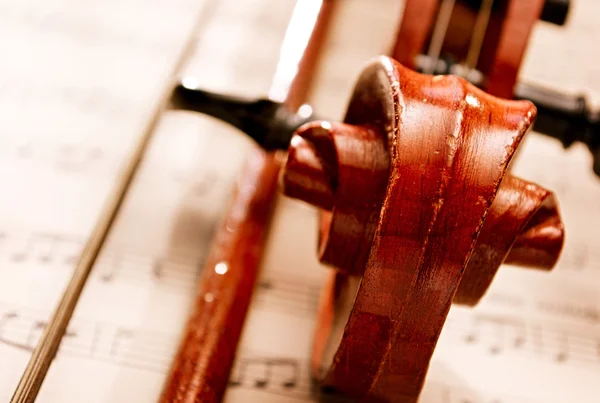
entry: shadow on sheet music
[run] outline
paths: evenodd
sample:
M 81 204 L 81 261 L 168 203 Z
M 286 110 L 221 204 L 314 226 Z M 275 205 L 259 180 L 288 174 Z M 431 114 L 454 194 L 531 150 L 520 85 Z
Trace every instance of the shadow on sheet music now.
M 479 395 L 476 391 L 460 386 L 466 384 L 449 369 L 445 368 L 443 364 L 436 362 L 436 373 L 443 379 L 443 383 L 433 382 L 427 380 L 418 400 L 419 403 L 480 403 L 484 401 L 484 397 Z M 332 388 L 323 388 L 314 382 L 312 384 L 312 394 L 316 402 L 321 403 L 357 403 L 358 400 L 345 397 Z M 369 400 L 374 403 L 384 403 L 387 401 L 381 400 Z
M 158 136 L 151 149 L 160 154 L 168 154 L 175 159 L 187 155 L 186 161 L 179 161 L 174 164 L 180 166 L 178 174 L 173 176 L 173 180 L 179 182 L 177 197 L 172 197 L 174 203 L 167 231 L 165 252 L 167 256 L 182 256 L 189 255 L 191 251 L 202 256 L 198 262 L 201 269 L 213 239 L 216 227 L 225 212 L 240 169 L 244 160 L 245 149 L 252 143 L 229 126 L 202 115 L 181 111 L 168 111 L 158 130 L 165 136 Z M 186 148 L 195 150 L 183 152 Z

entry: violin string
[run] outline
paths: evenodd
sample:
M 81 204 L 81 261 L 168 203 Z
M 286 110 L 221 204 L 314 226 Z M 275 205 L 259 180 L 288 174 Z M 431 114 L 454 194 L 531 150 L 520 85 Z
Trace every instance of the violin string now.
M 483 0 L 477 16 L 466 59 L 465 60 L 463 68 L 460 69 L 463 77 L 468 77 L 472 71 L 476 69 L 482 49 L 485 36 L 488 28 L 494 0 Z
M 423 71 L 426 74 L 433 74 L 439 61 L 442 48 L 449 24 L 456 1 L 457 0 L 443 0 L 438 13 L 428 50 L 427 55 L 428 56 L 426 65 Z
M 35 401 L 46 375 L 57 352 L 87 280 L 127 194 L 131 184 L 137 173 L 160 118 L 161 113 L 169 103 L 174 85 L 174 77 L 182 68 L 192 53 L 200 31 L 205 24 L 205 19 L 211 16 L 217 3 L 212 1 L 199 11 L 189 36 L 176 61 L 168 83 L 139 138 L 113 191 L 108 197 L 97 222 L 87 241 L 67 286 L 55 311 L 49 321 L 26 367 L 11 399 L 10 403 L 31 403 Z

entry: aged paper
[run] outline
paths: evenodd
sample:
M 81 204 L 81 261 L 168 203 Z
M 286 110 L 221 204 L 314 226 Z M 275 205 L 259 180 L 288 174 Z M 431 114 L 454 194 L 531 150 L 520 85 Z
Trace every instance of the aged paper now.
M 82 246 L 137 134 L 148 119 L 178 52 L 196 18 L 206 18 L 194 55 L 181 74 L 197 77 L 203 88 L 244 95 L 265 96 L 272 82 L 281 43 L 295 3 L 291 0 L 230 1 L 108 1 L 100 3 L 52 0 L 47 2 L 0 2 L 3 58 L 0 77 L 0 182 L 3 186 L 0 224 L 0 401 L 8 401 L 30 354 L 70 274 Z M 181 331 L 210 240 L 250 141 L 217 121 L 185 112 L 165 112 L 141 172 L 94 271 L 38 401 L 43 402 L 149 402 L 157 399 Z M 566 152 L 555 142 L 532 133 L 514 166 L 517 173 L 557 191 L 567 229 L 567 244 L 559 265 L 551 274 L 503 267 L 482 304 L 474 309 L 453 307 L 437 348 L 421 401 L 426 403 L 597 402 L 600 397 L 600 311 L 598 241 L 600 181 L 591 174 L 589 155 L 580 147 Z M 325 268 L 316 262 L 316 211 L 301 203 L 280 197 L 265 259 L 225 401 L 230 402 L 297 402 L 314 400 L 308 365 L 315 312 Z M 402 6 L 398 1 L 345 0 L 335 22 L 311 102 L 320 115 L 340 118 L 356 75 L 369 58 L 387 52 Z M 590 40 L 599 33 L 594 20 L 600 10 L 593 0 L 574 3 L 568 28 L 537 27 L 522 74 L 524 79 L 571 91 L 587 91 L 595 102 L 600 98 L 600 83 L 594 74 Z

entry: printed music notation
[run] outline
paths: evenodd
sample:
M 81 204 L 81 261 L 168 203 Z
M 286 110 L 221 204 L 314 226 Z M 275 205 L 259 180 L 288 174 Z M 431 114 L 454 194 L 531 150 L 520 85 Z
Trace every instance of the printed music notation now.
M 47 168 L 55 169 L 57 175 L 64 173 L 93 174 L 102 177 L 115 173 L 125 157 L 126 153 L 122 150 L 118 150 L 99 144 L 91 144 L 74 139 L 70 142 L 53 142 L 43 138 L 30 139 L 16 138 L 6 138 L 0 137 L 0 159 L 4 159 L 4 163 L 8 163 L 6 158 L 10 158 L 27 165 L 28 170 L 33 167 L 32 163 L 38 164 L 40 168 L 47 172 Z M 145 164 L 145 169 L 161 171 L 174 183 L 189 183 L 191 179 L 196 179 L 194 192 L 198 195 L 206 196 L 210 191 L 211 186 L 218 180 L 222 179 L 220 173 L 209 167 L 204 170 L 201 177 L 197 178 L 197 173 L 183 170 L 172 166 L 157 158 L 149 158 Z
M 583 333 L 575 328 L 556 325 L 551 321 L 530 321 L 511 315 L 489 314 L 484 312 L 455 309 L 450 314 L 440 342 L 440 348 L 457 346 L 478 351 L 485 356 L 494 357 L 516 356 L 556 364 L 596 370 L 600 367 L 600 332 Z M 99 285 L 123 284 L 134 287 L 144 287 L 150 282 L 158 291 L 177 295 L 194 292 L 203 258 L 155 256 L 128 251 L 125 244 L 121 249 L 117 246 L 102 253 L 90 280 Z M 36 233 L 21 235 L 3 231 L 0 235 L 0 259 L 8 263 L 7 269 L 22 267 L 18 270 L 37 270 L 44 266 L 60 274 L 70 271 L 80 251 L 83 240 L 79 237 L 54 234 Z M 263 310 L 276 311 L 301 318 L 313 316 L 316 311 L 320 289 L 320 283 L 305 278 L 284 273 L 267 273 L 256 285 L 254 303 Z M 12 310 L 6 310 L 1 313 L 4 333 L 12 326 L 20 325 L 20 332 L 12 333 L 17 339 L 1 339 L 6 344 L 30 349 L 34 330 L 40 331 L 39 322 L 33 314 L 25 315 Z M 597 310 L 543 301 L 534 301 L 535 306 L 552 315 L 553 320 L 570 319 L 577 320 L 595 328 L 599 325 Z M 122 335 L 132 333 L 118 329 L 106 330 L 109 325 L 83 326 L 83 330 L 73 330 L 70 340 L 65 346 L 66 351 L 73 354 L 85 355 L 78 350 L 84 343 L 75 343 L 90 334 L 89 328 L 101 329 L 102 335 L 111 334 Z M 526 302 L 506 296 L 499 292 L 490 294 L 490 300 L 500 307 L 524 306 Z M 163 348 L 162 341 L 173 339 L 172 334 L 163 337 L 147 336 L 142 339 L 152 340 L 152 349 L 159 350 Z M 160 362 L 168 362 L 170 350 L 167 343 L 163 355 L 157 362 L 142 362 L 146 367 L 164 368 Z M 101 358 L 119 361 L 132 359 L 119 357 L 113 354 Z
M 0 137 L 0 158 L 10 158 L 26 164 L 35 163 L 63 172 L 91 173 L 100 174 L 109 174 L 113 172 L 122 160 L 123 155 L 108 150 L 100 145 L 66 143 L 44 142 L 42 138 L 33 140 L 12 138 L 6 139 Z
M 444 336 L 440 340 L 440 346 L 450 346 L 452 342 L 459 343 L 465 347 L 478 349 L 483 353 L 489 356 L 513 355 L 525 358 L 542 359 L 555 364 L 562 364 L 597 370 L 600 365 L 600 334 L 593 335 L 582 333 L 547 323 L 542 323 L 515 317 L 481 313 L 470 314 L 465 312 L 453 312 L 449 317 L 443 332 Z
M 164 372 L 169 363 L 176 346 L 176 337 L 158 332 L 147 330 L 139 330 L 95 321 L 75 320 L 67 331 L 67 336 L 62 343 L 58 353 L 58 360 L 62 356 L 84 358 L 96 361 L 102 361 L 121 366 L 127 366 L 155 372 Z M 9 304 L 0 303 L 0 344 L 27 351 L 32 351 L 39 339 L 46 324 L 40 317 L 45 317 L 42 312 Z
M 83 320 L 76 318 L 68 330 L 57 356 L 57 361 L 71 357 L 109 363 L 117 366 L 134 368 L 155 373 L 164 373 L 169 365 L 177 345 L 177 337 L 171 334 L 143 329 L 118 326 L 114 324 Z M 314 386 L 311 379 L 307 361 L 291 357 L 279 357 L 240 351 L 228 385 L 232 388 L 256 389 L 269 394 L 280 395 L 310 401 L 314 399 Z M 39 312 L 26 308 L 0 303 L 0 345 L 7 347 L 30 352 L 36 344 L 46 324 L 40 318 Z M 522 400 L 505 400 L 501 397 L 493 399 L 467 400 L 479 394 L 475 391 L 458 388 L 454 386 L 433 383 L 426 388 L 427 396 L 438 396 L 430 402 L 441 403 L 479 403 L 526 402 Z
M 92 281 L 106 285 L 117 283 L 137 287 L 143 287 L 150 282 L 158 287 L 161 291 L 178 294 L 193 291 L 204 260 L 204 250 L 208 245 L 198 245 L 195 255 L 179 253 L 175 256 L 156 255 L 151 256 L 125 244 L 118 244 L 101 253 L 100 257 L 92 273 Z M 55 233 L 22 233 L 0 229 L 0 260 L 11 266 L 19 266 L 21 271 L 25 269 L 39 270 L 38 265 L 42 265 L 60 274 L 70 270 L 78 258 L 85 238 Z M 321 284 L 316 281 L 288 274 L 272 273 L 260 279 L 256 287 L 254 301 L 258 306 L 300 317 L 316 313 Z M 486 297 L 493 305 L 512 309 L 525 307 L 528 303 L 533 305 L 535 310 L 557 320 L 568 319 L 592 325 L 600 325 L 600 307 L 575 301 L 570 304 L 541 299 L 532 301 L 526 300 L 521 296 L 493 290 Z
M 600 364 L 600 334 L 585 334 L 563 327 L 554 326 L 550 323 L 540 323 L 529 321 L 512 316 L 455 310 L 450 313 L 440 346 L 459 344 L 466 348 L 479 349 L 484 354 L 491 356 L 515 355 L 562 364 L 596 369 Z M 92 274 L 92 281 L 98 284 L 110 285 L 116 283 L 143 288 L 149 281 L 161 291 L 176 294 L 193 292 L 203 258 L 189 259 L 179 255 L 176 259 L 163 256 L 143 256 L 139 254 L 113 249 L 103 252 Z M 12 265 L 29 267 L 33 270 L 40 270 L 33 263 L 63 272 L 70 270 L 80 251 L 82 244 L 82 239 L 62 235 L 33 233 L 22 239 L 13 239 L 12 233 L 2 232 L 0 236 L 0 258 Z M 285 314 L 301 317 L 315 315 L 321 285 L 301 277 L 294 277 L 287 274 L 271 274 L 262 278 L 257 285 L 255 292 L 255 303 L 263 309 L 279 311 Z M 543 309 L 553 313 L 558 320 L 564 316 L 583 320 L 586 324 L 598 325 L 597 311 L 589 310 L 578 311 L 573 307 L 541 302 L 536 303 Z M 490 298 L 501 306 L 502 296 L 494 293 Z M 13 345 L 29 345 L 22 340 Z M 12 317 L 6 311 L 5 322 Z
M 474 349 L 489 357 L 500 357 L 515 356 L 596 371 L 600 371 L 600 334 L 586 334 L 559 327 L 550 323 L 529 321 L 513 316 L 458 311 L 452 312 L 443 331 L 439 344 L 441 348 L 455 348 L 459 345 L 463 348 Z M 142 368 L 164 369 L 174 349 L 173 340 L 177 340 L 176 335 L 140 329 L 127 329 L 104 323 L 94 323 L 78 320 L 70 330 L 71 337 L 63 344 L 64 354 L 105 360 L 124 365 L 138 365 Z M 43 322 L 39 318 L 45 317 L 38 311 L 4 303 L 0 305 L 0 343 L 28 350 L 32 348 L 43 326 Z M 273 300 L 271 306 L 278 306 L 277 302 Z
M 107 285 L 118 283 L 134 286 L 143 287 L 150 281 L 157 285 L 166 292 L 179 293 L 192 290 L 195 286 L 203 260 L 201 249 L 206 249 L 206 245 L 198 245 L 198 253 L 187 256 L 181 252 L 174 256 L 165 256 L 161 255 L 149 256 L 141 252 L 137 253 L 126 245 L 118 245 L 110 249 L 102 252 L 92 272 L 92 281 Z M 49 269 L 61 275 L 70 271 L 77 260 L 86 239 L 75 236 L 49 233 L 36 233 L 22 234 L 0 230 L 0 260 L 11 266 L 19 266 L 21 270 L 40 270 L 40 265 Z
M 308 361 L 290 358 L 271 357 L 267 354 L 259 354 L 243 350 L 233 369 L 229 384 L 230 388 L 238 388 L 263 391 L 265 393 L 295 398 L 308 401 L 321 401 L 329 403 L 351 403 L 351 400 L 324 391 L 320 391 L 312 379 Z M 462 387 L 435 382 L 427 382 L 420 403 L 535 403 L 529 400 L 513 396 L 492 396 L 488 393 Z

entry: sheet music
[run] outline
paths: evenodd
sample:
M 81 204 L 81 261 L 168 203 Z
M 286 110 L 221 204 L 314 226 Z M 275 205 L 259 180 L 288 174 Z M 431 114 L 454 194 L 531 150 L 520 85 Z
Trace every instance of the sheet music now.
M 6 61 L 0 68 L 0 179 L 4 194 L 0 216 L 0 401 L 8 401 L 32 351 L 69 277 L 83 245 L 131 147 L 152 113 L 177 58 L 198 17 L 204 22 L 198 41 L 197 58 L 203 61 L 204 71 L 189 63 L 195 74 L 210 83 L 227 82 L 237 64 L 228 68 L 253 37 L 236 42 L 235 27 L 252 33 L 265 22 L 264 36 L 275 38 L 273 44 L 245 61 L 254 66 L 273 65 L 278 49 L 277 39 L 293 4 L 242 10 L 234 1 L 133 1 L 94 2 L 55 1 L 38 4 L 26 2 L 1 5 L 3 39 L 0 43 Z M 230 182 L 235 177 L 249 142 L 226 126 L 208 118 L 177 111 L 165 113 L 131 192 L 85 289 L 71 326 L 40 393 L 39 402 L 148 402 L 157 398 L 179 335 L 213 229 L 230 194 Z M 273 74 L 256 68 L 255 77 Z M 215 62 L 221 67 L 206 75 Z M 215 36 L 220 38 L 221 47 L 214 47 Z
M 208 16 L 193 57 L 182 74 L 197 76 L 204 88 L 246 95 L 265 95 L 268 90 L 294 1 L 115 1 L 97 3 L 56 0 L 45 2 L 0 3 L 0 39 L 6 62 L 0 68 L 0 182 L 4 188 L 0 216 L 0 401 L 7 401 L 68 278 L 83 243 L 133 141 L 152 110 L 175 58 L 198 13 Z M 42 402 L 155 402 L 178 342 L 212 233 L 227 203 L 230 188 L 250 143 L 233 130 L 211 119 L 183 112 L 165 112 L 140 174 L 94 271 L 38 400 Z M 547 274 L 503 266 L 481 305 L 474 309 L 453 306 L 437 348 L 421 401 L 425 403 L 529 403 L 596 402 L 600 393 L 600 314 L 598 240 L 600 182 L 591 174 L 588 155 L 580 147 L 565 153 L 555 142 L 534 134 L 529 137 L 515 164 L 516 173 L 557 191 L 567 229 L 567 244 L 558 268 Z M 314 401 L 308 364 L 316 306 L 325 269 L 315 260 L 316 216 L 312 207 L 280 197 L 267 252 L 225 401 L 230 402 L 295 402 Z M 321 115 L 340 118 L 357 73 L 369 58 L 387 51 L 403 4 L 394 0 L 381 0 L 376 8 L 363 0 L 346 0 L 341 7 L 311 102 Z M 558 31 L 548 26 L 537 27 L 523 74 L 524 78 L 571 90 L 583 89 L 600 100 L 600 84 L 585 68 L 591 57 L 573 50 L 573 43 L 593 37 L 598 6 L 591 0 L 576 3 L 569 26 Z M 550 64 L 565 68 L 560 59 L 547 63 L 549 42 L 555 54 L 568 54 L 582 61 L 570 70 L 583 72 L 579 79 L 547 68 Z

